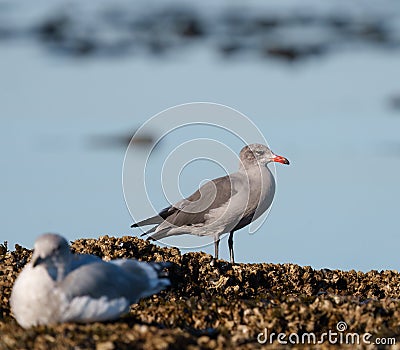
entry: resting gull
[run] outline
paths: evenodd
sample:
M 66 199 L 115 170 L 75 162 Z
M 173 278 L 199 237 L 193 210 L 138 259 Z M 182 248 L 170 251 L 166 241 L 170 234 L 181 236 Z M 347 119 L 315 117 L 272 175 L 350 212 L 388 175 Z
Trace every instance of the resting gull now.
M 269 208 L 272 203 L 275 191 L 275 181 L 273 175 L 267 165 L 271 162 L 277 162 L 285 164 L 290 164 L 286 158 L 274 154 L 267 146 L 259 144 L 252 144 L 244 147 L 239 154 L 240 161 L 239 168 L 237 172 L 207 182 L 190 196 L 164 209 L 157 215 L 134 224 L 130 227 L 136 227 L 150 225 L 156 225 L 141 236 L 151 234 L 148 239 L 157 240 L 174 235 L 189 234 L 201 236 L 212 236 L 214 240 L 215 259 L 218 259 L 219 242 L 222 234 L 230 232 L 228 243 L 231 263 L 234 263 L 233 236 L 234 232 L 246 226 L 259 217 Z
M 70 250 L 69 244 L 62 236 L 55 234 L 43 234 L 35 241 L 34 250 L 31 261 L 24 268 L 15 281 L 10 300 L 11 309 L 18 323 L 25 328 L 38 325 L 45 325 L 66 322 L 90 322 L 112 320 L 129 311 L 130 305 L 137 302 L 140 298 L 149 296 L 160 291 L 170 284 L 163 270 L 167 263 L 149 263 L 126 259 L 120 259 L 106 262 L 93 255 L 73 254 Z

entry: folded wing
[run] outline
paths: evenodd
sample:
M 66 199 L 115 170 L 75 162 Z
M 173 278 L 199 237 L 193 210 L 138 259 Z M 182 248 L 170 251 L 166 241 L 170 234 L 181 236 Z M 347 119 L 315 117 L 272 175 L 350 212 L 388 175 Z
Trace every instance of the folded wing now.
M 59 285 L 59 290 L 63 298 L 67 299 L 62 321 L 65 322 L 71 321 L 84 322 L 102 321 L 116 318 L 122 314 L 129 311 L 129 306 L 142 298 L 158 292 L 170 284 L 169 280 L 159 273 L 163 266 L 156 263 L 148 263 L 131 260 L 117 260 L 110 262 L 100 261 L 83 265 L 71 271 Z

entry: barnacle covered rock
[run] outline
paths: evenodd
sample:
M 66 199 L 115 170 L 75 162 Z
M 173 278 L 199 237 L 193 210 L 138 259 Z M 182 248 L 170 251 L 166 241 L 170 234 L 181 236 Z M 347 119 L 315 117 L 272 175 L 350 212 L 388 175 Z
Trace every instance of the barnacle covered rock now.
M 247 349 L 262 348 L 275 348 L 279 345 L 275 337 L 274 343 L 259 344 L 256 337 L 267 328 L 269 332 L 291 334 L 299 337 L 312 331 L 318 337 L 330 330 L 337 332 L 338 322 L 345 322 L 347 329 L 343 332 L 371 333 L 373 337 L 387 337 L 399 341 L 400 327 L 400 275 L 395 271 L 371 271 L 366 273 L 323 269 L 317 270 L 292 264 L 233 264 L 220 260 L 211 267 L 212 256 L 200 252 L 181 255 L 178 249 L 161 247 L 139 238 L 127 236 L 118 238 L 103 236 L 97 239 L 79 239 L 72 243 L 72 249 L 77 253 L 96 254 L 104 259 L 133 258 L 148 261 L 169 261 L 173 263 L 169 269 L 172 285 L 169 289 L 151 297 L 143 299 L 132 307 L 129 314 L 115 322 L 86 324 L 66 324 L 22 330 L 12 317 L 9 304 L 11 289 L 17 275 L 30 258 L 31 251 L 17 245 L 13 251 L 9 251 L 6 242 L 0 245 L 0 349 L 46 349 L 51 347 L 59 349 L 88 348 L 103 350 L 136 348 L 145 349 L 218 349 L 238 347 Z M 332 345 L 325 341 L 319 346 L 322 350 Z

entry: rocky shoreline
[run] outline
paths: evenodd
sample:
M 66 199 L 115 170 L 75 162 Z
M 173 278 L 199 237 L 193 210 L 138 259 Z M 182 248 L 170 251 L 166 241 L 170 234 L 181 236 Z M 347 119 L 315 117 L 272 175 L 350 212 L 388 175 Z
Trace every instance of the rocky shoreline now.
M 6 244 L 0 245 L 0 349 L 96 349 L 100 350 L 123 349 L 221 349 L 225 348 L 264 349 L 288 348 L 290 344 L 296 343 L 295 348 L 329 348 L 339 343 L 341 348 L 355 348 L 356 344 L 349 344 L 350 334 L 359 334 L 359 348 L 398 348 L 400 343 L 400 274 L 396 271 L 371 271 L 366 273 L 323 269 L 317 270 L 292 264 L 231 264 L 221 260 L 214 266 L 210 266 L 211 256 L 204 253 L 190 253 L 182 255 L 177 248 L 162 248 L 135 237 L 116 238 L 105 236 L 96 239 L 81 239 L 71 243 L 74 252 L 94 254 L 106 259 L 135 258 L 146 261 L 169 261 L 173 263 L 169 271 L 172 284 L 171 288 L 134 305 L 128 315 L 115 322 L 87 324 L 66 324 L 25 330 L 19 327 L 11 315 L 8 301 L 13 283 L 18 273 L 29 259 L 32 251 L 17 245 L 13 251 L 9 251 Z M 300 344 L 313 333 L 317 344 Z M 328 340 L 329 331 L 338 334 Z M 280 338 L 285 344 L 278 340 L 278 333 L 285 333 Z M 383 346 L 371 345 L 378 342 L 387 344 Z M 362 338 L 367 333 L 367 339 Z
M 317 2 L 306 6 L 294 3 L 290 5 L 278 6 L 262 4 L 258 6 L 253 3 L 229 4 L 214 3 L 212 7 L 186 2 L 160 2 L 158 6 L 143 6 L 144 4 L 118 1 L 111 4 L 104 2 L 88 5 L 73 0 L 70 7 L 49 3 L 45 11 L 39 6 L 30 7 L 28 3 L 16 6 L 10 1 L 0 19 L 0 42 L 23 41 L 30 40 L 43 46 L 49 53 L 79 58 L 95 57 L 103 58 L 133 57 L 142 55 L 163 57 L 181 52 L 188 51 L 196 45 L 206 47 L 224 58 L 239 57 L 243 55 L 264 60 L 270 58 L 290 63 L 324 57 L 343 50 L 357 50 L 367 47 L 386 50 L 399 50 L 400 38 L 398 32 L 398 11 L 396 6 L 376 6 L 373 1 L 364 1 L 362 6 L 354 8 L 351 4 L 344 3 L 339 6 L 321 6 Z M 24 16 L 24 21 L 20 23 L 15 20 L 16 13 L 21 11 L 29 13 L 33 10 L 34 16 Z

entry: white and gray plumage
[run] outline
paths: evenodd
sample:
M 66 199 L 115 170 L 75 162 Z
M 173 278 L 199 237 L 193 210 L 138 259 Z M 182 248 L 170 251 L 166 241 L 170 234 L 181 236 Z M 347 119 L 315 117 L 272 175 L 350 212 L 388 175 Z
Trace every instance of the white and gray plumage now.
M 259 144 L 246 145 L 241 151 L 239 170 L 232 174 L 212 180 L 206 183 L 190 196 L 163 210 L 157 215 L 134 224 L 130 227 L 136 227 L 150 225 L 156 225 L 141 236 L 150 234 L 149 239 L 156 240 L 175 235 L 188 234 L 214 237 L 215 259 L 218 258 L 219 241 L 222 234 L 230 232 L 228 242 L 231 262 L 234 263 L 233 239 L 233 233 L 246 226 L 259 217 L 269 208 L 272 203 L 275 191 L 275 181 L 273 175 L 267 166 L 271 162 L 279 162 L 285 164 L 290 164 L 285 157 L 275 155 L 267 146 Z
M 70 250 L 68 242 L 61 236 L 56 234 L 43 234 L 35 241 L 34 250 L 31 261 L 24 268 L 17 278 L 13 287 L 10 302 L 12 311 L 18 323 L 25 328 L 38 325 L 45 325 L 66 322 L 90 322 L 112 320 L 129 311 L 130 305 L 136 302 L 141 298 L 149 296 L 160 291 L 170 284 L 163 271 L 167 263 L 148 263 L 135 260 L 121 259 L 106 262 L 93 255 L 73 254 Z

